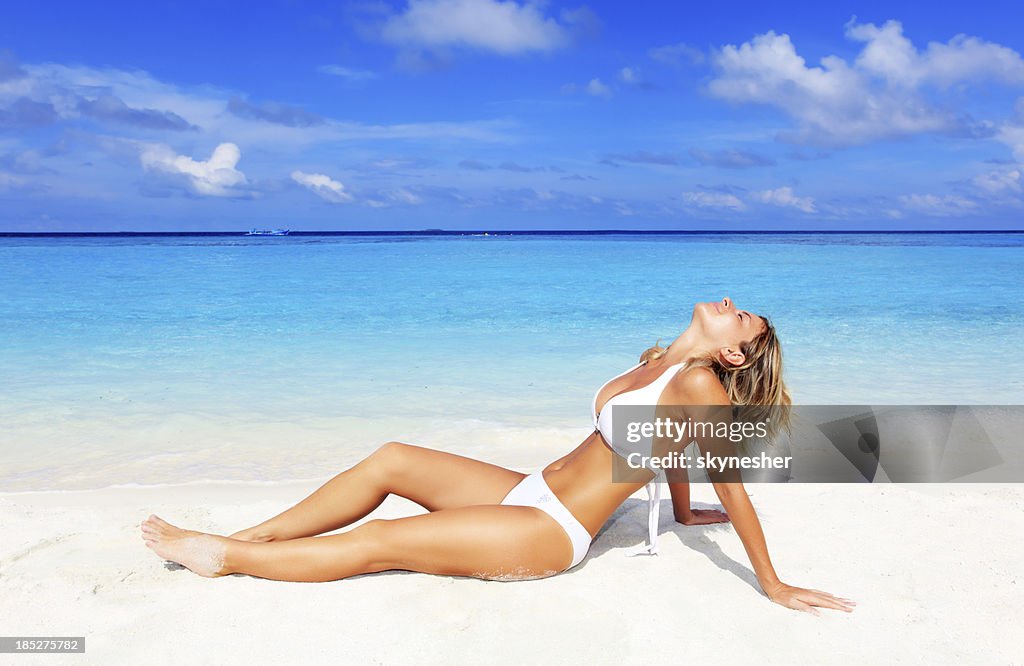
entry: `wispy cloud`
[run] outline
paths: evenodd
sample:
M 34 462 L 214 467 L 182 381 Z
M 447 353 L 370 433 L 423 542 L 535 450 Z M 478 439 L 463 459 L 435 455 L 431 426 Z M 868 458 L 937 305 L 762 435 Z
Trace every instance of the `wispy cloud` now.
M 612 166 L 618 166 L 622 163 L 647 164 L 669 166 L 679 164 L 680 160 L 679 156 L 671 153 L 655 153 L 643 150 L 639 150 L 628 153 L 615 153 L 607 155 L 600 162 Z
M 84 115 L 100 120 L 126 124 L 145 129 L 178 131 L 199 129 L 180 116 L 170 111 L 154 109 L 139 109 L 130 107 L 117 97 L 110 94 L 105 94 L 93 99 L 87 99 L 83 98 L 78 101 L 77 110 Z
M 649 49 L 648 54 L 652 59 L 670 65 L 697 65 L 702 64 L 705 60 L 705 56 L 701 50 L 688 45 L 682 42 Z
M 691 156 L 702 165 L 734 169 L 770 166 L 776 164 L 775 159 L 749 151 L 734 149 L 727 149 L 715 151 L 707 151 L 692 147 L 689 152 Z
M 295 169 L 290 175 L 292 180 L 313 192 L 321 198 L 332 203 L 348 203 L 353 201 L 353 196 L 345 190 L 345 186 L 340 182 L 332 179 L 327 175 L 315 173 L 306 173 Z
M 735 195 L 729 193 L 702 191 L 688 191 L 682 193 L 681 200 L 688 205 L 703 209 L 723 209 L 735 211 L 741 211 L 746 210 L 747 205 Z
M 13 69 L 19 75 L 0 82 L 0 126 L 15 128 L 36 127 L 57 123 L 73 126 L 85 115 L 119 127 L 126 132 L 134 130 L 179 132 L 185 126 L 216 142 L 229 133 L 234 141 L 247 146 L 271 147 L 292 152 L 334 141 L 363 140 L 460 140 L 501 143 L 513 141 L 517 122 L 507 119 L 413 122 L 388 125 L 367 123 L 324 117 L 300 107 L 272 101 L 253 103 L 236 91 L 221 89 L 213 86 L 183 87 L 159 80 L 144 71 L 48 64 L 19 64 Z
M 34 101 L 25 97 L 21 97 L 14 100 L 5 108 L 0 108 L 0 128 L 25 128 L 46 126 L 57 121 L 58 117 L 57 111 L 51 103 Z
M 813 213 L 817 211 L 814 200 L 809 197 L 800 197 L 795 195 L 791 187 L 780 187 L 775 189 L 764 190 L 752 193 L 752 197 L 756 200 L 771 205 L 796 209 L 806 213 Z
M 599 78 L 595 77 L 585 84 L 568 83 L 561 86 L 560 91 L 563 94 L 570 94 L 583 93 L 591 96 L 607 98 L 613 96 L 613 90 Z
M 931 216 L 947 217 L 964 215 L 976 212 L 978 208 L 978 204 L 964 197 L 957 195 L 911 194 L 899 196 L 899 200 L 905 209 Z
M 370 71 L 351 68 L 339 65 L 322 65 L 316 68 L 318 72 L 352 81 L 363 81 L 373 79 L 377 77 L 377 73 Z
M 323 117 L 299 107 L 275 102 L 265 102 L 261 104 L 254 104 L 238 96 L 234 96 L 229 99 L 226 107 L 229 112 L 239 117 L 251 119 L 293 127 L 308 127 L 322 125 L 326 122 Z

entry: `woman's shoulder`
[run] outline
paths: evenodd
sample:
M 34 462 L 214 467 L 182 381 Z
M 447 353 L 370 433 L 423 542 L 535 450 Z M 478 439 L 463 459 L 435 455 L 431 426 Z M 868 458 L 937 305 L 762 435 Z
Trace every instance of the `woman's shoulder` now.
M 678 404 L 702 404 L 706 405 L 721 404 L 730 404 L 728 396 L 717 375 L 712 369 L 705 366 L 683 367 L 666 386 L 668 393 L 667 397 Z

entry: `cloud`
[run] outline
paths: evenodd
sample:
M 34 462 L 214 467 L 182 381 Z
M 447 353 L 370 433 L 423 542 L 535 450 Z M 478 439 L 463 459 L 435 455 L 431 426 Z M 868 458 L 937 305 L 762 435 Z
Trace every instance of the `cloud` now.
M 752 198 L 763 203 L 777 206 L 794 208 L 806 213 L 812 213 L 817 212 L 814 200 L 808 197 L 799 197 L 794 195 L 792 188 L 788 187 L 782 187 L 774 189 L 761 191 L 752 193 Z
M 628 153 L 617 153 L 608 155 L 600 162 L 612 166 L 620 166 L 620 162 L 643 164 L 668 165 L 677 165 L 679 162 L 679 157 L 673 154 L 663 153 L 654 153 L 642 150 Z
M 83 98 L 78 101 L 77 110 L 84 115 L 103 121 L 108 121 L 130 125 L 145 129 L 178 131 L 199 129 L 180 116 L 170 111 L 162 111 L 155 109 L 141 109 L 131 108 L 115 95 L 105 94 L 91 100 Z
M 656 90 L 657 86 L 644 78 L 640 69 L 635 66 L 621 67 L 617 74 L 618 80 L 624 85 L 633 89 L 646 90 Z
M 0 51 L 0 82 L 21 78 L 26 76 L 27 72 L 19 66 L 16 58 L 13 52 L 5 49 Z
M 45 174 L 53 174 L 57 173 L 55 170 L 43 164 L 43 154 L 38 151 L 29 149 L 18 153 L 0 154 L 0 168 L 4 169 L 12 174 L 32 175 Z
M 900 196 L 899 199 L 904 208 L 926 215 L 944 217 L 957 216 L 969 214 L 976 212 L 978 206 L 975 202 L 958 195 L 909 194 Z
M 225 197 L 249 196 L 251 194 L 235 188 L 248 184 L 244 173 L 235 168 L 241 157 L 240 149 L 233 143 L 221 143 L 214 150 L 210 158 L 205 161 L 198 161 L 186 156 L 178 155 L 169 147 L 163 144 L 147 145 L 141 152 L 140 159 L 144 169 L 183 178 L 190 190 L 199 195 Z
M 411 157 L 409 158 L 382 158 L 374 159 L 365 164 L 364 168 L 376 171 L 397 173 L 406 170 L 426 169 L 438 163 L 434 158 Z
M 21 128 L 42 127 L 56 122 L 58 115 L 53 105 L 48 102 L 38 102 L 25 97 L 21 97 L 13 101 L 7 108 L 0 108 L 0 128 Z
M 389 208 L 398 205 L 417 205 L 423 203 L 423 197 L 413 191 L 413 188 L 399 188 L 395 189 L 369 192 L 363 199 L 363 203 L 372 208 Z
M 776 164 L 773 158 L 747 151 L 735 149 L 728 149 L 711 152 L 696 148 L 690 148 L 690 155 L 702 165 L 736 169 L 769 166 Z
M 959 82 L 981 79 L 998 80 L 1012 85 L 1024 83 L 1024 60 L 1012 49 L 962 34 L 956 35 L 947 43 L 930 42 L 923 52 L 919 52 L 902 33 L 902 24 L 892 19 L 880 27 L 870 24 L 856 24 L 851 20 L 846 27 L 846 37 L 866 44 L 854 63 L 857 68 L 875 75 L 894 86 L 913 88 L 926 83 L 942 87 L 948 87 Z
M 489 170 L 493 168 L 491 165 L 477 160 L 467 159 L 459 162 L 458 164 L 459 168 L 480 171 Z
M 1024 162 L 1024 98 L 1020 98 L 1016 103 L 1017 117 L 1001 124 L 995 134 L 994 138 L 1008 146 L 1017 160 Z
M 932 42 L 921 52 L 903 36 L 900 22 L 890 20 L 882 26 L 849 22 L 846 27 L 846 37 L 866 44 L 852 64 L 833 54 L 821 59 L 821 67 L 808 67 L 787 35 L 768 31 L 739 46 L 727 45 L 715 51 L 712 60 L 717 76 L 707 84 L 710 95 L 738 104 L 755 103 L 777 107 L 799 123 L 796 131 L 780 134 L 782 140 L 831 146 L 846 146 L 923 133 L 973 133 L 975 123 L 956 116 L 944 106 L 930 104 L 926 91 L 941 91 L 955 84 L 992 80 L 1015 85 L 1024 82 L 1024 60 L 1011 49 L 960 34 L 945 44 Z
M 580 92 L 597 97 L 610 97 L 612 94 L 612 89 L 598 78 L 593 78 L 585 85 L 578 85 L 574 83 L 562 84 L 560 91 L 564 94 L 574 94 Z
M 652 59 L 662 63 L 677 66 L 686 64 L 693 65 L 698 65 L 703 63 L 705 59 L 703 52 L 684 43 L 680 42 L 675 44 L 658 47 L 649 49 L 648 54 Z
M 684 203 L 695 207 L 706 209 L 724 209 L 736 211 L 746 210 L 747 206 L 736 196 L 732 194 L 719 192 L 697 191 L 682 192 L 681 198 Z
M 332 203 L 348 203 L 353 201 L 353 196 L 345 191 L 345 187 L 341 182 L 333 180 L 328 176 L 323 174 L 307 173 L 295 169 L 290 175 L 293 181 L 309 189 L 323 199 Z
M 306 147 L 340 141 L 361 140 L 369 141 L 414 139 L 429 140 L 463 140 L 500 143 L 512 141 L 512 132 L 518 125 L 510 119 L 467 121 L 440 121 L 394 124 L 372 124 L 320 117 L 301 108 L 273 103 L 258 105 L 249 102 L 237 92 L 209 86 L 186 88 L 158 80 L 142 70 L 103 69 L 47 63 L 19 65 L 27 76 L 0 82 L 0 122 L 12 123 L 17 127 L 30 127 L 53 122 L 71 125 L 83 115 L 76 109 L 81 98 L 93 99 L 100 94 L 112 94 L 131 108 L 171 113 L 193 125 L 209 140 L 218 141 L 228 133 L 235 142 L 249 146 L 296 151 Z M 224 112 L 233 97 L 239 115 Z
M 593 78 L 588 83 L 585 88 L 586 93 L 593 96 L 608 97 L 612 94 L 610 89 L 598 78 Z
M 371 71 L 355 69 L 339 65 L 322 65 L 316 68 L 318 72 L 332 76 L 339 77 L 351 81 L 361 81 L 376 78 L 377 74 Z
M 1007 196 L 1019 196 L 1024 193 L 1024 180 L 1022 180 L 1022 172 L 1020 168 L 993 171 L 974 177 L 970 182 L 979 190 L 993 197 L 1000 198 Z
M 462 47 L 490 51 L 503 55 L 510 55 L 533 51 L 549 51 L 563 46 L 569 41 L 566 27 L 553 18 L 545 16 L 539 3 L 530 2 L 520 4 L 514 0 L 411 0 L 403 13 L 389 17 L 381 28 L 380 36 L 384 41 L 408 49 L 434 49 L 442 47 Z M 574 20 L 579 18 L 575 14 L 562 14 Z
M 325 120 L 318 115 L 296 106 L 287 105 L 275 102 L 266 102 L 259 105 L 253 104 L 237 96 L 232 96 L 227 103 L 227 110 L 238 117 L 256 120 L 293 127 L 311 127 L 325 124 Z

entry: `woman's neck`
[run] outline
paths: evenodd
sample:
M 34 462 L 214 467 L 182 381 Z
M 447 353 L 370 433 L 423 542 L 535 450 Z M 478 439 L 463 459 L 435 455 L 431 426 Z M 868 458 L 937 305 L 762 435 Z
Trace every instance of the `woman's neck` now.
M 665 354 L 661 357 L 661 361 L 667 366 L 678 364 L 703 356 L 707 353 L 691 333 L 691 329 L 687 329 L 670 344 Z

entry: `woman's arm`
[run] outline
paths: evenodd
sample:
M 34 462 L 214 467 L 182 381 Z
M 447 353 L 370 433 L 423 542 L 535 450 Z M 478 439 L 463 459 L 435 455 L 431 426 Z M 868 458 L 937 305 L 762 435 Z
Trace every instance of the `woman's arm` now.
M 666 475 L 670 492 L 675 520 L 683 525 L 692 526 L 728 522 L 730 517 L 722 511 L 710 509 L 692 509 L 690 502 L 690 483 L 685 471 L 673 467 L 666 471 Z
M 757 516 L 738 474 L 718 472 L 710 476 L 715 490 L 743 545 L 760 585 L 770 600 L 792 609 L 819 614 L 815 607 L 824 607 L 851 612 L 855 603 L 821 591 L 790 586 L 780 581 L 769 557 L 765 537 Z M 711 371 L 698 367 L 670 384 L 676 404 L 692 406 L 687 408 L 696 422 L 730 418 L 729 401 L 719 381 Z M 696 438 L 702 454 L 711 454 L 717 457 L 736 455 L 735 446 L 724 437 L 715 437 L 711 427 L 712 435 Z

